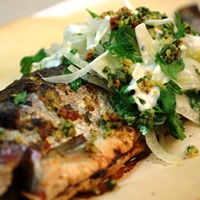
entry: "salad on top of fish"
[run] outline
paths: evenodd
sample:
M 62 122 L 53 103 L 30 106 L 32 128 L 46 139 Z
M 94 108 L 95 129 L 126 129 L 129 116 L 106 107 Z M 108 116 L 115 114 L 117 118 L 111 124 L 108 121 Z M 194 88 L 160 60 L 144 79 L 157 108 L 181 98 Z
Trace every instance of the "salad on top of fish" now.
M 163 149 L 160 143 L 166 132 L 177 139 L 182 140 L 187 136 L 184 130 L 184 119 L 186 118 L 196 123 L 200 122 L 200 46 L 200 37 L 198 33 L 194 32 L 188 24 L 182 21 L 176 12 L 173 18 L 168 17 L 165 13 L 150 10 L 149 8 L 143 7 L 134 8 L 127 0 L 124 0 L 124 7 L 115 12 L 111 10 L 100 14 L 100 15 L 88 10 L 91 16 L 84 22 L 68 26 L 65 30 L 62 44 L 54 44 L 48 49 L 41 49 L 36 55 L 24 57 L 21 61 L 21 70 L 22 74 L 28 74 L 34 69 L 54 67 L 62 65 L 67 66 L 63 75 L 48 77 L 42 77 L 45 81 L 57 83 L 66 83 L 76 92 L 83 82 L 87 81 L 100 86 L 112 93 L 112 101 L 115 109 L 106 112 L 117 115 L 117 118 L 123 119 L 129 125 L 137 125 L 140 131 L 145 137 L 147 144 L 153 153 L 159 158 L 169 163 L 179 163 L 181 159 L 172 156 Z

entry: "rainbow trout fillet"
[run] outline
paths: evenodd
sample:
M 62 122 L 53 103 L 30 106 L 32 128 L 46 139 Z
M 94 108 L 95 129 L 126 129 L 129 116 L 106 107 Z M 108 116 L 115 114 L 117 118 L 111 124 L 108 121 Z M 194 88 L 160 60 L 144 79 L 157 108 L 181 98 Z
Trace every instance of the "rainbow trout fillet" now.
M 0 196 L 5 199 L 9 199 L 6 196 L 14 193 L 16 200 L 21 194 L 28 199 L 39 200 L 70 199 L 78 193 L 90 191 L 97 187 L 100 183 L 114 174 L 129 160 L 145 151 L 147 148 L 138 130 L 124 123 L 119 117 L 111 113 L 114 109 L 110 100 L 112 94 L 101 88 L 93 84 L 85 83 L 75 92 L 66 84 L 61 84 L 49 83 L 42 80 L 41 75 L 45 77 L 62 74 L 65 67 L 61 67 L 57 68 L 43 69 L 24 76 L 19 80 L 15 81 L 0 93 Z M 16 102 L 17 95 L 24 93 L 25 93 L 25 100 Z M 13 191 L 13 184 L 18 186 Z

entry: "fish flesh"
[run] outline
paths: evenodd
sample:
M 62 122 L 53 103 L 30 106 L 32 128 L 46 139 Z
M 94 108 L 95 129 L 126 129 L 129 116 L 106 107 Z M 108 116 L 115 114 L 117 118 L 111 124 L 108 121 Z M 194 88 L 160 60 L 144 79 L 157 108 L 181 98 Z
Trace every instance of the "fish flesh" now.
M 27 199 L 39 200 L 70 199 L 80 192 L 85 192 L 90 191 L 97 187 L 100 183 L 114 174 L 129 160 L 133 157 L 145 152 L 147 148 L 143 138 L 136 127 L 128 125 L 115 114 L 111 99 L 112 94 L 99 86 L 85 82 L 81 85 L 77 91 L 72 90 L 69 84 L 62 84 L 45 82 L 40 76 L 47 77 L 63 74 L 64 66 L 41 69 L 24 76 L 20 79 L 15 81 L 5 89 L 0 92 L 0 196 L 7 200 L 6 196 L 13 192 L 13 183 L 17 183 L 17 190 L 15 187 L 15 192 Z M 26 91 L 25 102 L 14 103 L 14 97 Z

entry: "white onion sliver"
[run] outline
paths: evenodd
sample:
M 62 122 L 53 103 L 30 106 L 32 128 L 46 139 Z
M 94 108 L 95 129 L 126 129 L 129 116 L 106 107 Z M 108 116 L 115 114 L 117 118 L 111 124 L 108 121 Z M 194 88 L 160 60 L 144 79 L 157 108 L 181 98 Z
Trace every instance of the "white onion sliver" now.
M 180 164 L 182 160 L 181 158 L 175 157 L 164 150 L 160 145 L 156 137 L 155 131 L 153 130 L 152 130 L 145 136 L 146 142 L 147 144 L 150 149 L 156 157 L 166 162 L 166 163 L 173 164 Z

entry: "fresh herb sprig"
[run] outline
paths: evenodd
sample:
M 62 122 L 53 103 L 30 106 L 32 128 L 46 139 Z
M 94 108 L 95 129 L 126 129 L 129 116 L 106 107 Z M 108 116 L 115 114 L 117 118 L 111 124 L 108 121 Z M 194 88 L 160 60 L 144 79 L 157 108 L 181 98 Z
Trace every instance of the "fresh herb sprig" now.
M 17 94 L 12 94 L 10 97 L 15 105 L 17 106 L 19 104 L 25 104 L 26 102 L 27 96 L 27 92 L 25 91 L 22 92 Z
M 47 53 L 46 53 L 44 48 L 40 49 L 35 55 L 31 56 L 27 56 L 21 59 L 20 64 L 21 67 L 20 72 L 24 75 L 30 73 L 32 69 L 32 65 L 34 62 L 38 62 L 42 60 L 43 58 L 47 57 Z
M 175 36 L 176 40 L 178 40 L 183 37 L 185 37 L 185 30 L 187 26 L 187 25 L 184 21 L 183 23 L 180 17 L 177 13 L 175 13 L 175 17 L 177 25 L 177 29 L 178 29 L 176 33 L 175 32 Z
M 110 53 L 120 59 L 121 58 L 125 58 L 130 59 L 133 63 L 137 63 L 137 62 L 141 63 L 142 61 L 142 59 L 138 50 L 138 48 L 135 48 L 139 45 L 135 45 L 133 44 L 137 44 L 136 38 L 135 37 L 134 30 L 127 26 L 123 26 L 114 31 L 112 31 L 112 37 L 111 37 L 114 41 L 108 45 L 107 49 L 111 52 Z

